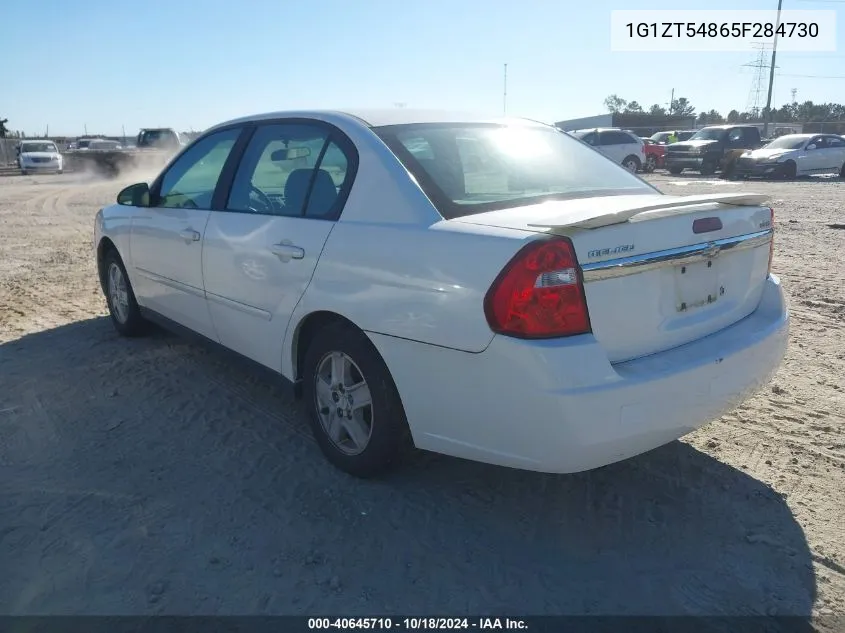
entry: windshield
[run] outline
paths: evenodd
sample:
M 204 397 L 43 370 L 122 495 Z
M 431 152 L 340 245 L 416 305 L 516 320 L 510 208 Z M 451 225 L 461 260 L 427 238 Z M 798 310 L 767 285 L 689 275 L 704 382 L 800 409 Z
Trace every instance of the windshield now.
M 764 146 L 764 149 L 800 149 L 806 141 L 808 137 L 782 136 Z
M 659 132 L 652 135 L 650 139 L 658 143 L 664 142 L 671 136 L 671 132 Z
M 77 146 L 79 149 L 83 149 L 88 148 L 91 142 L 90 140 L 82 140 L 78 142 Z
M 44 152 L 49 152 L 58 153 L 56 146 L 52 143 L 40 142 L 42 143 L 23 143 L 21 146 L 21 153 Z
M 141 143 L 149 145 L 164 143 L 176 143 L 177 140 L 175 135 L 172 131 L 166 130 L 146 130 L 141 135 Z
M 725 129 L 721 128 L 703 128 L 691 136 L 689 140 L 720 140 L 725 133 Z
M 450 218 L 499 209 L 538 203 L 549 200 L 602 195 L 641 194 L 656 192 L 651 186 L 590 147 L 553 128 L 517 125 L 509 126 L 489 124 L 409 124 L 374 128 L 376 132 L 413 175 L 444 217 Z
M 115 149 L 120 145 L 116 142 L 112 142 L 104 141 L 102 142 L 92 142 L 89 147 L 91 149 L 96 149 L 100 150 L 109 149 Z

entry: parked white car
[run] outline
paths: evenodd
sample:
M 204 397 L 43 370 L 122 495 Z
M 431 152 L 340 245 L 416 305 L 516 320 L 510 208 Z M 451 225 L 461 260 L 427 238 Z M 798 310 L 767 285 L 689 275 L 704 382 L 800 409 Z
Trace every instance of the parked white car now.
M 845 179 L 845 139 L 839 135 L 829 134 L 791 134 L 781 136 L 761 148 L 743 153 L 736 161 L 735 175 L 740 177 L 761 176 L 791 178 L 802 176 L 825 174 L 838 174 Z
M 383 112 L 284 112 L 239 119 L 211 128 L 176 156 L 152 184 L 138 183 L 119 192 L 118 203 L 96 213 L 94 243 L 100 280 L 116 330 L 126 336 L 142 335 L 149 320 L 191 331 L 279 373 L 303 395 L 314 435 L 325 456 L 339 468 L 359 476 L 371 476 L 397 464 L 411 446 L 493 464 L 547 472 L 575 472 L 602 466 L 666 444 L 732 409 L 768 381 L 784 357 L 789 319 L 780 282 L 770 273 L 774 217 L 763 196 L 745 193 L 670 197 L 557 129 L 534 122 L 397 109 Z
M 32 172 L 45 172 L 62 173 L 63 169 L 63 158 L 54 142 L 50 141 L 21 141 L 19 148 L 18 162 L 22 174 L 26 175 Z
M 635 172 L 639 171 L 646 162 L 644 143 L 642 139 L 630 132 L 613 128 L 598 128 L 600 129 L 580 130 L 575 131 L 571 134 L 586 144 L 593 146 L 598 151 L 630 171 Z

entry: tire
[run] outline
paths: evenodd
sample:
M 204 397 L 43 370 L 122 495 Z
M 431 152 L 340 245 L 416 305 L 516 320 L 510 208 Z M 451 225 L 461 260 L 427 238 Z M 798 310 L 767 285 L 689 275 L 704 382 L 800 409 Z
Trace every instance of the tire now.
M 716 164 L 713 160 L 708 160 L 703 162 L 699 171 L 701 175 L 706 176 L 713 175 L 716 171 Z
M 394 382 L 386 365 L 372 344 L 363 332 L 345 323 L 336 323 L 327 327 L 312 340 L 305 354 L 303 366 L 303 401 L 307 408 L 310 426 L 315 439 L 326 459 L 337 468 L 351 475 L 362 478 L 376 477 L 398 467 L 414 446 L 402 403 Z M 353 410 L 355 393 L 360 393 L 367 388 L 371 402 Z M 341 380 L 332 375 L 342 367 Z M 348 389 L 354 386 L 359 386 L 354 392 Z
M 21 169 L 21 174 L 22 176 L 26 176 L 30 173 L 27 170 Z
M 149 324 L 142 316 L 124 266 L 117 252 L 110 249 L 105 255 L 103 260 L 104 280 L 104 291 L 113 325 L 121 336 L 132 337 L 141 336 L 147 332 Z M 125 295 L 124 300 L 119 299 L 121 295 Z M 114 293 L 121 290 L 121 294 Z
M 59 175 L 63 174 L 63 169 L 58 169 L 56 173 Z
M 654 157 L 650 156 L 646 157 L 646 162 L 643 171 L 647 173 L 653 173 L 656 168 L 656 161 Z
M 839 175 L 840 178 L 845 179 L 845 164 L 844 162 L 840 170 Z
M 782 178 L 789 180 L 794 180 L 797 176 L 797 166 L 795 162 L 790 160 L 785 162 L 782 171 Z
M 635 173 L 640 170 L 642 165 L 640 160 L 637 156 L 630 155 L 623 160 L 622 165 L 624 167 L 631 173 Z
M 678 175 L 682 173 L 683 169 L 684 168 L 678 167 L 672 167 L 668 169 L 669 173 L 673 175 Z

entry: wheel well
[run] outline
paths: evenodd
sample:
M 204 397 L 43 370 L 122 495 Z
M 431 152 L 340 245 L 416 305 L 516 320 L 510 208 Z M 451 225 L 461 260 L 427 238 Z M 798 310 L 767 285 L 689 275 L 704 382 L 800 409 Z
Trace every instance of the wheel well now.
M 629 160 L 630 159 L 634 159 L 634 161 L 641 164 L 641 161 L 639 157 L 633 154 L 627 156 L 626 157 L 623 161 L 623 164 Z
M 106 272 L 104 266 L 105 257 L 108 252 L 113 251 L 119 256 L 119 252 L 113 242 L 107 237 L 103 237 L 100 241 L 97 248 L 97 266 L 100 283 L 103 290 L 105 293 L 106 281 Z
M 352 321 L 336 313 L 328 311 L 317 311 L 306 316 L 298 325 L 293 337 L 292 348 L 292 353 L 294 380 L 298 381 L 302 378 L 301 372 L 306 352 L 311 342 L 320 330 L 335 323 L 342 323 L 354 328 L 359 329 Z

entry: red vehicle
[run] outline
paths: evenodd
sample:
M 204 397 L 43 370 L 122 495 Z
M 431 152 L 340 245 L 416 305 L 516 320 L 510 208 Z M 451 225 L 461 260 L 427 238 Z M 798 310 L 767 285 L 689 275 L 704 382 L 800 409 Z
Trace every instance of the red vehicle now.
M 651 173 L 657 168 L 662 168 L 664 163 L 665 151 L 665 145 L 659 143 L 649 138 L 643 138 L 645 157 L 645 163 L 642 170 L 647 173 Z

